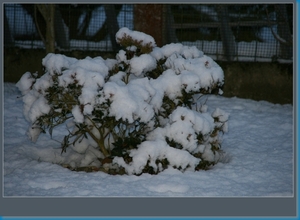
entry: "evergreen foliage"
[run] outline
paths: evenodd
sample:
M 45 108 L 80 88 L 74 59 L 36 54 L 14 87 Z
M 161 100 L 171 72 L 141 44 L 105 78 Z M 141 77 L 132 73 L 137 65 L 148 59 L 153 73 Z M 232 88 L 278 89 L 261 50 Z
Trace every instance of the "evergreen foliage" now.
M 227 131 L 228 114 L 218 108 L 212 113 L 208 113 L 205 103 L 198 110 L 196 97 L 211 93 L 223 85 L 223 73 L 218 65 L 195 48 L 188 48 L 178 44 L 167 45 L 159 49 L 150 38 L 139 39 L 138 32 L 132 32 L 126 29 L 121 29 L 117 36 L 117 42 L 124 48 L 116 55 L 116 59 L 88 58 L 80 60 L 57 54 L 49 54 L 42 60 L 45 67 L 45 74 L 39 79 L 35 74 L 25 73 L 16 86 L 23 92 L 24 112 L 26 119 L 31 122 L 28 134 L 32 140 L 36 141 L 41 132 L 48 132 L 52 136 L 54 129 L 60 125 L 64 125 L 67 132 L 61 141 L 61 153 L 66 152 L 70 146 L 81 148 L 83 144 L 92 146 L 100 152 L 90 163 L 91 170 L 99 170 L 112 174 L 134 174 L 139 175 L 143 173 L 156 174 L 171 166 L 180 170 L 206 170 L 218 162 L 222 153 L 221 149 L 222 133 Z M 201 72 L 197 74 L 193 72 L 193 67 L 187 67 L 194 62 L 202 63 L 203 68 L 210 74 L 209 79 L 202 77 Z M 173 47 L 182 48 L 171 53 L 164 52 L 156 53 Z M 89 170 L 84 167 L 66 166 L 75 170 Z M 184 54 L 186 50 L 190 51 L 191 55 Z M 177 61 L 182 63 L 182 67 L 177 65 Z M 222 74 L 214 75 L 214 70 Z

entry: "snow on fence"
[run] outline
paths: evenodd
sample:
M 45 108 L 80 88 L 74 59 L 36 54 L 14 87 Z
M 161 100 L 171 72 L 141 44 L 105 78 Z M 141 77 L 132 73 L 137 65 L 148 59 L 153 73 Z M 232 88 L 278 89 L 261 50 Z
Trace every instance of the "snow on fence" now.
M 271 62 L 276 61 L 284 63 L 289 63 L 293 61 L 292 45 L 287 46 L 279 42 L 282 31 L 282 26 L 292 26 L 293 11 L 291 4 L 284 5 L 286 14 L 280 15 L 280 10 L 274 5 L 229 5 L 224 13 L 229 22 L 224 23 L 220 17 L 220 10 L 217 5 L 170 5 L 165 7 L 170 7 L 169 14 L 165 15 L 165 19 L 170 27 L 166 28 L 173 34 L 168 40 L 172 42 L 176 41 L 189 46 L 195 46 L 206 54 L 217 60 L 228 60 L 228 55 L 224 46 L 227 43 L 222 43 L 222 29 L 220 25 L 228 24 L 231 30 L 234 42 L 230 49 L 234 51 L 234 55 L 231 60 L 234 61 L 250 61 Z M 113 50 L 113 46 L 110 39 L 105 9 L 105 5 L 97 5 L 58 5 L 61 18 L 60 29 L 56 31 L 56 47 L 61 50 L 105 51 L 109 52 Z M 34 9 L 34 5 L 8 4 L 4 4 L 5 28 L 5 47 L 17 47 L 29 49 L 40 49 L 45 47 L 39 33 L 44 31 L 43 27 L 37 28 L 37 21 L 38 17 Z M 134 5 L 127 4 L 115 6 L 115 10 L 119 27 L 127 27 L 133 30 L 134 24 Z M 67 38 L 67 44 L 62 45 L 62 37 Z M 284 33 L 285 36 L 289 35 L 292 36 L 292 33 Z M 285 16 L 285 21 L 278 20 Z M 285 55 L 282 51 L 285 46 Z M 290 27 L 290 32 L 294 31 Z

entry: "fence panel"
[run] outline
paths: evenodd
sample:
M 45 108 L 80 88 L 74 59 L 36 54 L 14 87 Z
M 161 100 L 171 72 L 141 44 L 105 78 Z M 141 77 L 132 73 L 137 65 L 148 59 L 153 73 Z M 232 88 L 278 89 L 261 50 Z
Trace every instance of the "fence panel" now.
M 172 6 L 172 10 L 175 22 L 176 35 L 179 41 L 187 45 L 195 45 L 206 53 L 218 60 L 227 60 L 227 56 L 234 54 L 234 60 L 251 61 L 261 61 L 292 60 L 292 39 L 286 36 L 292 36 L 293 22 L 293 5 L 246 5 L 225 5 L 227 8 L 227 14 L 221 14 L 218 5 L 176 5 Z M 230 44 L 230 40 L 222 39 L 222 27 L 226 18 L 227 24 L 231 32 L 227 33 L 229 39 L 231 36 L 234 40 L 234 44 Z M 279 27 L 286 27 L 284 34 L 286 38 L 281 40 L 287 41 L 286 45 L 275 38 L 279 35 L 278 31 Z M 226 42 L 231 47 L 227 53 L 225 50 Z M 283 54 L 281 49 L 287 47 L 288 53 Z M 284 6 L 284 10 L 282 11 L 277 8 Z
M 278 5 L 250 4 L 235 5 L 191 4 L 173 5 L 165 5 L 165 19 L 167 31 L 162 32 L 167 35 L 171 42 L 180 42 L 185 45 L 196 46 L 206 54 L 217 60 L 246 61 L 270 61 L 292 62 L 293 56 L 292 36 L 293 32 L 293 4 Z M 113 26 L 114 17 L 105 15 L 109 11 L 105 5 L 93 4 L 56 4 L 55 24 L 56 46 L 59 50 L 81 50 L 112 51 L 115 47 L 112 41 L 112 27 L 127 27 L 134 30 L 134 5 L 129 4 L 115 5 L 113 9 L 117 23 Z M 4 4 L 4 11 L 4 47 L 18 47 L 31 49 L 44 48 L 43 37 L 45 33 L 45 24 L 41 15 L 36 9 L 34 4 Z

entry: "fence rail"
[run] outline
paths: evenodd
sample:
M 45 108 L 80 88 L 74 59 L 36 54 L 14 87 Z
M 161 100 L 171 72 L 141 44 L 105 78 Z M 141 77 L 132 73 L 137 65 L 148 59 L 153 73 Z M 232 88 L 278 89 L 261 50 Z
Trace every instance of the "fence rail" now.
M 253 27 L 257 26 L 257 27 L 261 26 L 263 27 L 270 26 L 286 24 L 283 22 L 279 22 L 269 21 L 271 22 L 265 21 L 243 21 L 241 22 L 230 22 L 227 24 L 231 27 Z M 172 26 L 176 29 L 181 29 L 200 28 L 204 28 L 202 27 L 211 28 L 217 28 L 222 24 L 219 22 L 201 22 L 200 24 L 196 23 L 189 23 L 179 24 L 175 24 Z

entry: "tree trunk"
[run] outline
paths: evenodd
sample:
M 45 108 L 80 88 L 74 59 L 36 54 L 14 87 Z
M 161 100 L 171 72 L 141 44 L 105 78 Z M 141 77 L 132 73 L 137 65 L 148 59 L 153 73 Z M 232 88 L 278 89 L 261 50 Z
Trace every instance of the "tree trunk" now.
M 280 57 L 285 59 L 289 59 L 293 57 L 292 38 L 291 31 L 289 26 L 287 13 L 286 6 L 285 4 L 279 4 L 281 5 L 276 5 L 275 8 L 277 16 L 277 20 L 281 23 L 279 23 L 277 29 L 277 33 L 280 37 L 282 39 L 287 43 L 280 42 Z
M 218 6 L 218 20 L 219 18 L 221 36 L 223 47 L 223 51 L 225 56 L 228 61 L 233 61 L 236 55 L 236 48 L 234 36 L 231 29 L 229 25 L 229 21 L 228 6 L 226 5 L 222 5 Z
M 176 37 L 176 32 L 174 27 L 174 23 L 175 23 L 173 15 L 171 9 L 171 5 L 164 5 L 164 11 L 163 31 L 163 44 L 176 43 L 178 42 L 177 35 Z
M 120 48 L 116 42 L 116 38 L 115 36 L 119 29 L 119 25 L 117 19 L 117 15 L 115 10 L 115 6 L 110 4 L 108 5 L 104 5 L 108 30 L 111 42 L 113 51 L 118 51 Z
M 54 53 L 55 51 L 55 4 L 36 4 L 37 7 L 46 22 L 46 39 L 45 37 L 44 42 L 46 49 L 46 53 Z
M 56 5 L 55 14 L 55 35 L 57 46 L 58 46 L 62 48 L 69 49 L 70 45 L 69 38 L 69 29 L 65 24 L 61 14 L 61 12 L 57 6 Z

